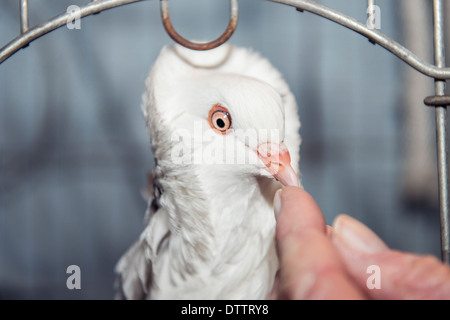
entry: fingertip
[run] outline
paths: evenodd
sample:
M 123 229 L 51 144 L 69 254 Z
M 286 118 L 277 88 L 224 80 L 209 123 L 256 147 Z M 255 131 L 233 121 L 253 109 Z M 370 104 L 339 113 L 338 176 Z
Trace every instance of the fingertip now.
M 287 186 L 279 190 L 282 190 L 282 193 L 286 195 L 295 194 L 299 195 L 300 194 L 306 194 L 310 195 L 304 189 L 300 187 L 291 186 Z
M 333 224 L 334 233 L 333 234 L 333 240 L 338 247 L 344 245 L 349 248 L 369 254 L 381 252 L 388 250 L 388 246 L 369 228 L 361 222 L 348 215 L 340 214 L 334 219 Z
M 276 192 L 274 203 L 274 207 L 276 211 L 277 225 L 278 233 L 283 234 L 290 230 L 307 229 L 311 228 L 325 232 L 326 228 L 325 220 L 319 207 L 311 195 L 303 189 L 296 187 L 286 187 Z
M 304 193 L 308 194 L 302 188 L 298 187 L 289 186 L 277 190 L 274 195 L 274 199 L 273 201 L 275 217 L 277 220 L 280 213 L 282 205 L 287 201 L 286 198 L 290 198 L 292 197 L 296 198 L 305 196 Z
M 289 186 L 282 189 L 279 194 L 282 205 L 290 209 L 294 207 L 302 208 L 304 206 L 308 206 L 313 205 L 318 207 L 314 199 L 308 192 L 301 188 Z

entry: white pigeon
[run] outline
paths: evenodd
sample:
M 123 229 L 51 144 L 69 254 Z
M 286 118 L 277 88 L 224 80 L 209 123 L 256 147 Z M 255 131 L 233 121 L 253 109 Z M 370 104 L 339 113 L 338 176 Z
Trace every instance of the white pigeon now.
M 281 75 L 267 60 L 251 50 L 227 44 L 209 51 L 193 51 L 177 45 L 163 48 L 148 77 L 142 107 L 149 131 L 156 161 L 152 177 L 153 190 L 146 216 L 146 227 L 139 239 L 120 260 L 116 266 L 118 291 L 117 298 L 132 299 L 266 299 L 270 294 L 278 267 L 275 239 L 275 221 L 273 209 L 274 192 L 284 185 L 299 185 L 299 170 L 300 126 L 295 99 Z

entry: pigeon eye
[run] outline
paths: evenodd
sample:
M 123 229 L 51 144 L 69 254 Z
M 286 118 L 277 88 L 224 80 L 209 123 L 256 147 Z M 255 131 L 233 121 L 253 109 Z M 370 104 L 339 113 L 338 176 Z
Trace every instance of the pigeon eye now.
M 212 129 L 221 134 L 227 134 L 229 129 L 231 128 L 231 126 L 232 122 L 231 117 L 227 109 L 219 104 L 215 104 L 211 109 L 209 113 L 209 123 Z

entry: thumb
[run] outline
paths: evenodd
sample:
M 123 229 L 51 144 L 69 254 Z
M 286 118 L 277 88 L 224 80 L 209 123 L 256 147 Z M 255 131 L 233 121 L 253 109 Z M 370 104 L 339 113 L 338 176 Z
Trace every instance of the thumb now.
M 339 215 L 333 225 L 332 241 L 340 254 L 345 265 L 350 275 L 367 295 L 374 299 L 450 299 L 450 268 L 434 257 L 401 252 L 389 249 L 381 239 L 367 227 L 358 221 L 346 215 Z

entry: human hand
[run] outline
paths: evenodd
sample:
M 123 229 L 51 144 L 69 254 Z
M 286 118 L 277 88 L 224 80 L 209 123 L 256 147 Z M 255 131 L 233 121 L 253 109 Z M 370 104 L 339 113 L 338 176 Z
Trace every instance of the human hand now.
M 274 203 L 277 220 L 276 236 L 280 261 L 280 270 L 271 297 L 273 299 L 450 299 L 450 268 L 434 257 L 401 252 L 389 249 L 379 237 L 360 222 L 346 215 L 341 215 L 336 218 L 332 228 L 326 225 L 322 212 L 312 197 L 303 189 L 292 187 L 286 187 L 275 195 Z M 371 276 L 377 276 L 375 286 L 368 285 Z M 367 270 L 371 266 L 375 266 L 378 275 Z

